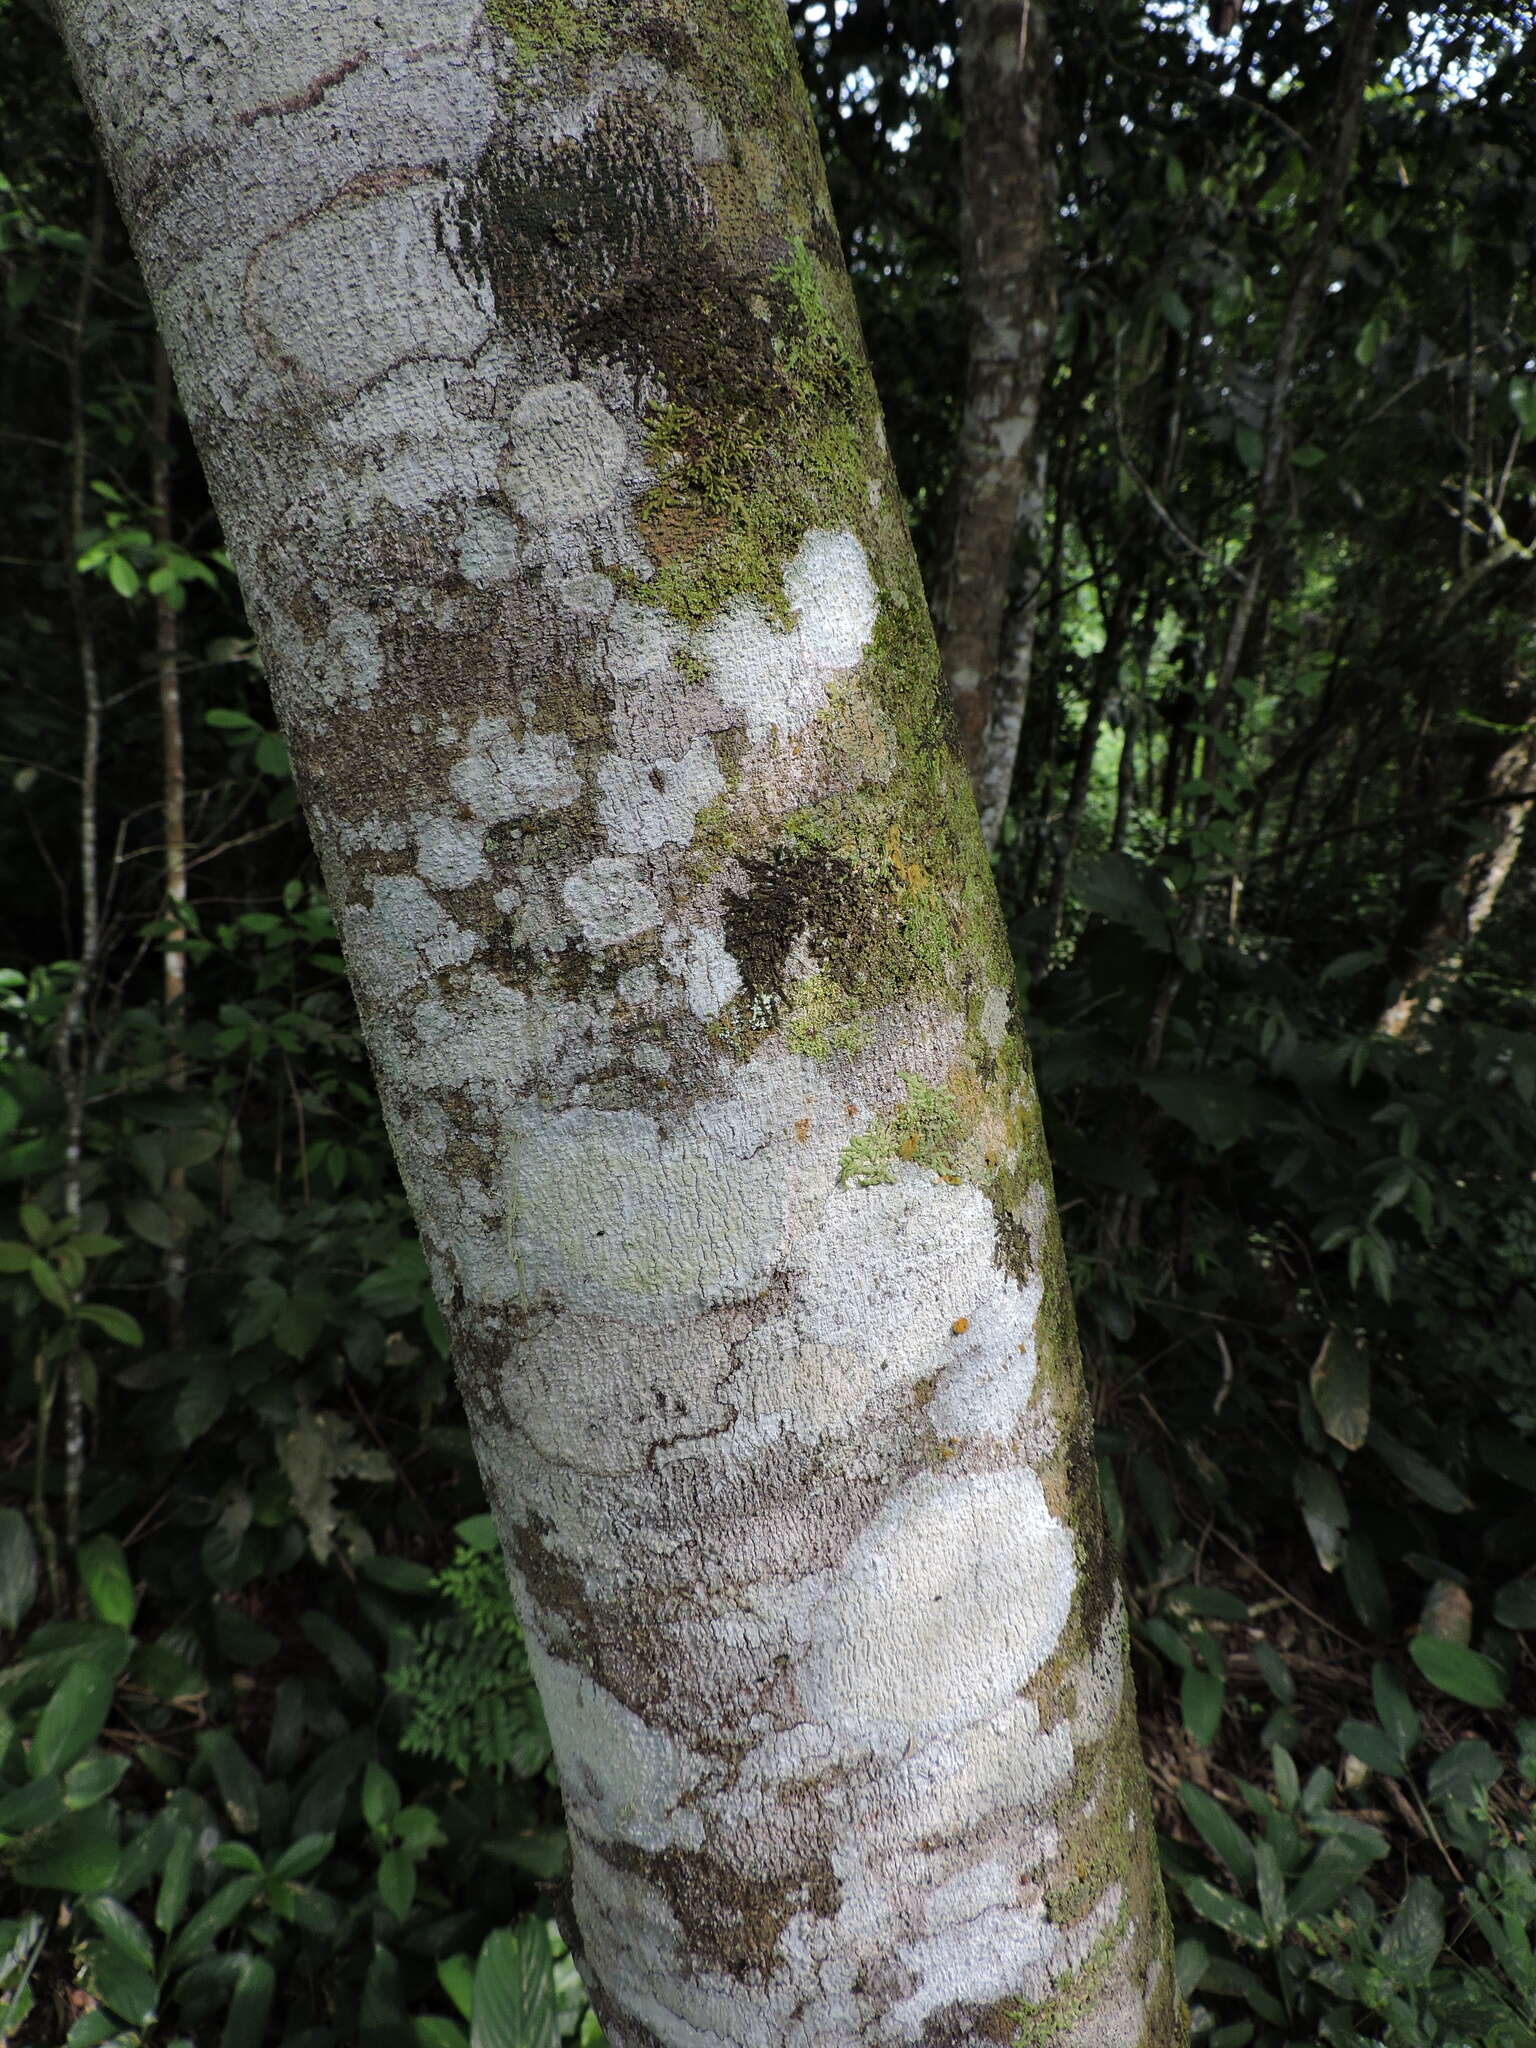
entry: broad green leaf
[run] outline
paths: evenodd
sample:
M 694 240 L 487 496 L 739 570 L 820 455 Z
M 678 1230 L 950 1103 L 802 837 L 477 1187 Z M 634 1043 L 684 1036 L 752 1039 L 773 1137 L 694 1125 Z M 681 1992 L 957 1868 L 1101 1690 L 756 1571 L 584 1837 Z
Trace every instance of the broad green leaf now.
M 1190 1667 L 1181 1674 L 1180 1700 L 1183 1723 L 1191 1738 L 1202 1747 L 1210 1747 L 1214 1741 L 1220 1722 L 1225 1696 L 1225 1681 L 1217 1675 Z
M 236 1980 L 219 2048 L 259 2048 L 266 2036 L 267 2022 L 276 1989 L 276 1974 L 272 1964 L 264 1957 L 246 1956 Z
M 401 1802 L 399 1788 L 392 1774 L 376 1761 L 370 1761 L 365 1771 L 361 1795 L 361 1803 L 364 1820 L 370 1828 L 378 1829 L 386 1826 L 400 1810 Z
M 86 1911 L 107 1942 L 129 1960 L 149 1971 L 154 1968 L 154 1945 L 151 1937 L 142 1923 L 117 1897 L 104 1896 L 87 1901 Z
M 170 1249 L 177 1243 L 177 1231 L 174 1223 L 163 1203 L 149 1196 L 138 1196 L 125 1201 L 123 1212 L 124 1219 L 136 1235 L 158 1248 Z
M 417 2048 L 469 2048 L 468 2035 L 453 2021 L 439 2016 L 417 2017 L 413 2022 Z
M 1337 1739 L 1344 1748 L 1371 1769 L 1392 1777 L 1402 1777 L 1407 1764 L 1397 1745 L 1385 1731 L 1374 1724 L 1346 1718 L 1338 1727 Z
M 67 1810 L 61 1777 L 49 1773 L 22 1787 L 8 1788 L 0 1796 L 0 1834 L 17 1837 L 62 1819 Z
M 1507 1701 L 1507 1685 L 1502 1671 L 1492 1660 L 1464 1646 L 1422 1633 L 1413 1638 L 1409 1645 L 1410 1654 L 1424 1677 L 1441 1691 L 1474 1707 L 1501 1708 Z
M 231 1822 L 239 1834 L 253 1834 L 259 1825 L 261 1778 L 228 1728 L 205 1731 L 197 1737 L 196 1747 L 200 1756 L 212 1771 Z
M 1226 1810 L 1207 1791 L 1185 1780 L 1179 1787 L 1178 1796 L 1186 1815 L 1201 1837 L 1240 1885 L 1247 1889 L 1253 1882 L 1255 1869 L 1253 1845 L 1244 1831 Z
M 1237 1938 L 1259 1947 L 1267 1946 L 1267 1932 L 1259 1914 L 1244 1902 L 1202 1879 L 1195 1879 L 1184 1882 L 1184 1894 L 1194 1911 Z
M 129 1768 L 129 1758 L 92 1749 L 75 1762 L 64 1774 L 63 1788 L 66 1807 L 71 1811 L 82 1811 L 94 1805 L 114 1791 Z
M 1529 1576 L 1510 1581 L 1500 1588 L 1494 1599 L 1494 1615 L 1501 1626 L 1521 1631 L 1536 1630 L 1536 1577 Z
M 118 1847 L 110 1811 L 100 1804 L 84 1812 L 67 1816 L 43 1838 L 34 1851 L 14 1864 L 14 1877 L 20 1885 L 85 1893 L 104 1891 L 110 1884 L 118 1863 Z
M 145 2029 L 154 2022 L 158 2005 L 158 1992 L 155 1978 L 148 1968 L 105 1943 L 96 1943 L 90 1971 L 92 1988 L 99 1999 L 116 2015 L 136 2028 Z
M 1463 1513 L 1473 1505 L 1468 1497 L 1450 1478 L 1397 1438 L 1373 1422 L 1368 1432 L 1367 1441 L 1402 1484 L 1433 1508 L 1446 1513 Z
M 29 1773 L 35 1778 L 63 1771 L 88 1749 L 103 1728 L 115 1693 L 114 1677 L 99 1664 L 89 1660 L 75 1663 L 52 1694 L 39 1717 L 28 1758 Z
M 132 1347 L 141 1347 L 144 1340 L 142 1329 L 134 1317 L 121 1309 L 108 1304 L 86 1303 L 79 1306 L 78 1313 L 80 1317 L 98 1327 L 115 1342 Z
M 1293 1482 L 1304 1520 L 1320 1563 L 1326 1572 L 1335 1570 L 1344 1557 L 1344 1538 L 1349 1526 L 1349 1512 L 1336 1476 L 1329 1468 L 1310 1460 L 1302 1460 L 1295 1468 Z
M 23 1513 L 15 1507 L 0 1508 L 0 1628 L 7 1633 L 14 1632 L 31 1608 L 38 1587 L 38 1556 L 32 1532 Z
M 293 1842 L 272 1863 L 270 1873 L 275 1878 L 289 1880 L 305 1877 L 325 1860 L 334 1845 L 334 1836 L 329 1834 L 309 1834 Z
M 1373 1698 L 1380 1721 L 1403 1759 L 1410 1758 L 1420 1738 L 1420 1718 L 1413 1706 L 1401 1677 L 1390 1664 L 1380 1661 L 1373 1666 L 1372 1681 Z
M 386 1908 L 402 1921 L 407 1917 L 414 1899 L 416 1886 L 416 1866 L 408 1852 L 402 1848 L 393 1848 L 380 1857 L 378 1872 L 378 1892 Z
M 193 1961 L 213 1946 L 218 1937 L 230 1927 L 261 1890 L 261 1877 L 245 1875 L 232 1879 L 211 1896 L 185 1923 L 166 1952 L 166 1968 L 173 1970 Z
M 181 1920 L 187 1901 L 197 1842 L 197 1832 L 190 1822 L 177 1815 L 175 1830 L 167 1850 L 153 1915 L 156 1927 L 163 1933 L 171 1933 Z
M 1310 1388 L 1326 1432 L 1347 1449 L 1358 1450 L 1366 1441 L 1370 1418 L 1370 1364 L 1366 1355 L 1349 1334 L 1335 1327 L 1329 1330 L 1310 1371 Z
M 504 2048 L 514 2042 L 518 2048 L 560 2048 L 560 2033 L 551 1954 L 543 1923 L 530 1917 L 511 1929 L 497 1929 L 484 1941 L 476 1964 L 471 2022 L 471 2048 Z
M 468 1955 L 460 1953 L 443 1959 L 437 1966 L 438 1980 L 443 1990 L 463 2018 L 470 2019 L 473 2010 L 474 1968 Z
M 1380 1947 L 1380 1960 L 1384 1969 L 1400 1984 L 1425 1984 L 1443 1947 L 1445 1935 L 1444 1910 L 1438 1886 L 1429 1876 L 1419 1875 L 1410 1881 L 1402 1902 L 1386 1928 Z
M 77 1564 L 86 1594 L 98 1616 L 105 1622 L 125 1628 L 131 1627 L 136 1607 L 132 1577 L 122 1545 L 113 1535 L 103 1533 L 84 1540 L 77 1554 Z

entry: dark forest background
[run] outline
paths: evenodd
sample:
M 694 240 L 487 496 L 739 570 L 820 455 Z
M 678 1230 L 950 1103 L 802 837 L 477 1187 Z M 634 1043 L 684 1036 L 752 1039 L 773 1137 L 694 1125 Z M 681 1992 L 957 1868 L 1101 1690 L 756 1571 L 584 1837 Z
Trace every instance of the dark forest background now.
M 1521 845 L 1536 784 L 1536 74 L 1526 10 L 1382 5 L 1353 162 L 1331 150 L 1343 38 L 1334 5 L 1086 0 L 1050 15 L 1056 314 L 1041 426 L 1042 511 L 1015 547 L 1009 598 L 1035 631 L 1021 749 L 996 861 L 1042 1086 L 1098 1418 L 1102 1487 L 1123 1562 L 1184 1987 L 1202 2044 L 1534 2048 L 1536 2004 L 1536 858 Z M 559 1801 L 419 1253 L 378 1120 L 331 924 L 247 626 L 84 118 L 40 9 L 0 0 L 0 1329 L 0 2038 L 34 2043 L 536 2048 L 601 2039 L 550 1917 L 563 1856 Z M 931 576 L 946 546 L 969 337 L 959 281 L 962 103 L 946 0 L 797 0 L 792 10 L 913 528 Z M 1286 369 L 1298 281 L 1316 255 L 1303 349 Z

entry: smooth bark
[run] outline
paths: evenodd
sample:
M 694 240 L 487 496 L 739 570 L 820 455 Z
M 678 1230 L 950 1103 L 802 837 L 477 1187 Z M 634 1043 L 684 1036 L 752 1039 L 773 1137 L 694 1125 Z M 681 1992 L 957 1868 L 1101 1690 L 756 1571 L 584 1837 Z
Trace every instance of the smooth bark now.
M 969 334 L 966 394 L 950 507 L 947 546 L 935 604 L 941 651 L 989 846 L 996 844 L 1010 793 L 1029 682 L 1043 546 L 1045 487 L 1039 420 L 1042 393 L 1051 358 L 1056 316 L 1053 222 L 1055 180 L 1049 146 L 1050 38 L 1043 0 L 976 0 L 962 9 L 959 58 L 963 113 L 962 279 Z M 1034 555 L 1024 596 L 1009 611 L 1014 559 L 1021 531 Z
M 268 666 L 346 948 L 384 1109 L 432 1270 L 554 1740 L 570 1828 L 581 1963 L 614 2048 L 1034 2042 L 1168 2044 L 1182 2035 L 1126 1672 L 1123 1610 L 1098 1511 L 1092 1444 L 1035 1096 L 1012 1014 L 1013 976 L 965 770 L 947 743 L 939 670 L 782 8 L 391 0 L 66 0 L 59 11 L 113 171 Z

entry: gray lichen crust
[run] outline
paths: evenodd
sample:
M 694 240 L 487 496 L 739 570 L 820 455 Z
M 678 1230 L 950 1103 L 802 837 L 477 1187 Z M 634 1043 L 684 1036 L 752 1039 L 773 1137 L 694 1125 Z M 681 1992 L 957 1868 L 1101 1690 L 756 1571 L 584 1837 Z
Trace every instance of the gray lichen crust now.
M 158 0 L 62 0 L 63 25 L 107 150 L 268 663 L 345 942 L 392 1139 L 430 1257 L 553 1733 L 568 1807 L 584 1965 L 614 2048 L 799 2048 L 1053 2040 L 1084 2048 L 1162 2048 L 1180 2032 L 1125 1676 L 1123 1617 L 1105 1544 L 1037 1104 L 1011 1010 L 1012 973 L 968 786 L 947 732 L 932 642 L 779 0 Z

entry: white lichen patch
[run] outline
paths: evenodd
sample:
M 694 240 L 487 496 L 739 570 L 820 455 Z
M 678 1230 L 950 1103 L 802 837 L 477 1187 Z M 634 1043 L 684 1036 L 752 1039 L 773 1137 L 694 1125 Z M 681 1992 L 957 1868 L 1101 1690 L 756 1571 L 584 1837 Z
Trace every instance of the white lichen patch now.
M 521 400 L 511 416 L 508 448 L 502 463 L 502 486 L 508 498 L 525 517 L 539 525 L 572 525 L 606 511 L 613 503 L 626 467 L 628 452 L 624 428 L 584 383 L 567 381 L 536 387 Z
M 455 733 L 439 741 L 458 750 L 448 777 L 451 793 L 482 824 L 512 821 L 532 811 L 557 809 L 573 803 L 583 788 L 569 741 L 561 734 L 532 733 L 516 737 L 506 716 L 477 717 L 462 743 Z
M 660 1432 L 668 1444 L 684 1443 L 721 1429 L 728 1413 L 712 1389 L 726 1376 L 728 1361 L 723 1343 L 687 1327 L 647 1332 L 643 1372 L 639 1372 L 634 1326 L 604 1318 L 562 1316 L 534 1321 L 515 1369 L 504 1374 L 502 1389 L 507 1415 L 545 1460 L 562 1469 L 614 1477 L 646 1471 Z
M 422 878 L 434 887 L 450 890 L 466 887 L 487 875 L 484 853 L 485 828 L 482 824 L 450 816 L 423 814 L 412 820 L 417 848 L 416 867 Z
M 526 1647 L 553 1742 L 566 1801 L 574 1821 L 597 1839 L 657 1851 L 670 1847 L 700 1848 L 704 1839 L 703 1818 L 680 1803 L 707 1780 L 716 1766 L 667 1734 L 647 1724 L 575 1666 L 550 1655 L 530 1629 Z
M 711 744 L 699 737 L 680 758 L 661 758 L 647 763 L 615 755 L 598 764 L 598 814 L 616 853 L 642 853 L 669 846 L 684 847 L 691 845 L 699 812 L 724 792 L 726 786 Z
M 464 1090 L 473 1095 L 505 1096 L 527 1079 L 530 1063 L 529 1001 L 523 990 L 509 987 L 484 969 L 474 968 L 451 1000 L 432 994 L 416 1005 L 412 1019 L 414 1042 L 407 1070 L 410 1081 L 419 1089 Z
M 632 862 L 603 856 L 567 878 L 562 891 L 564 903 L 576 921 L 588 946 L 599 949 L 628 941 L 661 924 L 662 907 L 654 891 L 639 878 Z
M 363 885 L 372 895 L 369 904 L 345 906 L 339 918 L 355 983 L 380 1008 L 393 1003 L 447 966 L 469 962 L 477 947 L 476 936 L 449 916 L 417 875 L 368 876 Z
M 688 1007 L 694 1016 L 705 1022 L 717 1016 L 741 993 L 744 985 L 738 965 L 719 934 L 705 925 L 688 931 L 673 925 L 663 934 L 663 954 L 668 970 L 683 981 Z
M 518 569 L 520 558 L 516 528 L 506 514 L 489 507 L 480 506 L 472 509 L 467 517 L 457 552 L 458 569 L 466 581 L 480 588 L 487 588 L 510 582 Z
M 748 737 L 757 742 L 776 729 L 784 738 L 802 729 L 825 707 L 830 681 L 857 666 L 873 635 L 880 600 L 861 544 L 851 531 L 809 531 L 783 574 L 785 594 L 795 620 L 786 630 L 757 602 L 743 597 L 729 601 L 711 622 L 694 633 L 693 648 L 723 702 L 744 712 Z
M 1055 1648 L 1070 1612 L 1075 1579 L 1071 1535 L 1049 1512 L 1040 1483 L 1029 1471 L 922 1475 L 900 1490 L 853 1546 L 836 1590 L 827 1602 L 798 1681 L 807 1711 L 832 1724 L 893 1723 L 910 1730 L 966 1723 L 1001 1708 L 1025 1685 Z

